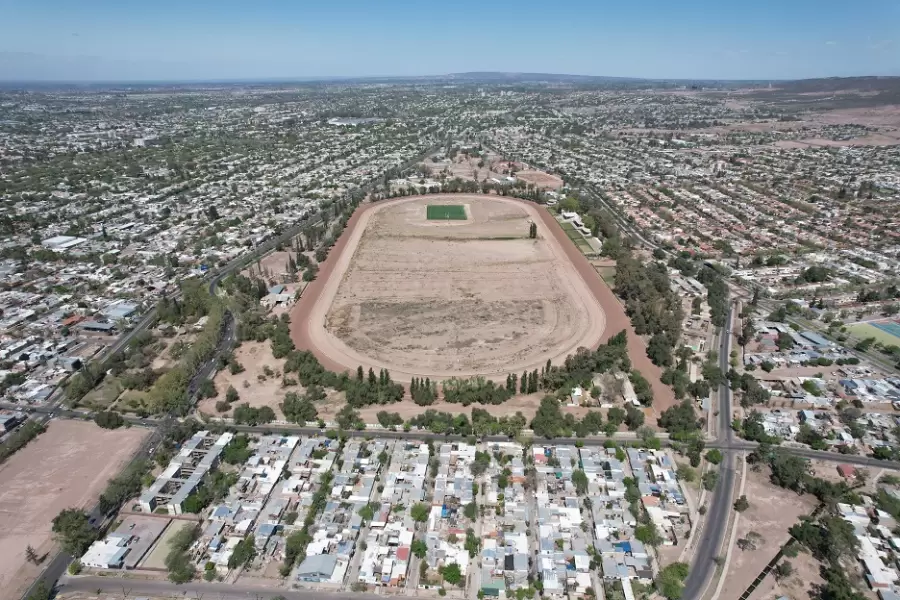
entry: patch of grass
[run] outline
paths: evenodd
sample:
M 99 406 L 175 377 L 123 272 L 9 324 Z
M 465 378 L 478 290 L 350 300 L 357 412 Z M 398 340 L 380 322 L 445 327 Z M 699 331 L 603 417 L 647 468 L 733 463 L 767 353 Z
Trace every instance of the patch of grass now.
M 135 412 L 142 409 L 147 409 L 149 405 L 146 392 L 135 390 L 126 390 L 121 396 L 117 408 L 123 411 L 130 411 Z
M 95 410 L 104 410 L 111 406 L 119 396 L 123 392 L 124 388 L 117 377 L 107 376 L 101 383 L 82 398 L 79 405 Z
M 595 267 L 598 273 L 601 277 L 610 287 L 614 286 L 616 270 L 615 266 L 606 266 L 602 267 Z
M 876 342 L 880 342 L 886 345 L 900 345 L 900 338 L 893 335 L 868 323 L 861 323 L 863 324 L 849 325 L 848 329 L 854 337 L 861 339 L 871 337 L 875 338 Z
M 427 205 L 426 216 L 428 220 L 468 220 L 464 205 Z

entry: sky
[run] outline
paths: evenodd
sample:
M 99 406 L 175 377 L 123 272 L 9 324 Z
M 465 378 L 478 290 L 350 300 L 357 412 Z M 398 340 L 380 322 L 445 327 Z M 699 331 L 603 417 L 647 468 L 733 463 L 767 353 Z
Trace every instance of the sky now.
M 0 0 L 0 81 L 169 81 L 435 75 L 473 71 L 533 72 L 671 79 L 792 79 L 835 76 L 900 75 L 900 0 L 755 0 L 747 2 L 700 0 L 553 0 L 491 0 L 414 1 L 410 0 L 153 0 Z

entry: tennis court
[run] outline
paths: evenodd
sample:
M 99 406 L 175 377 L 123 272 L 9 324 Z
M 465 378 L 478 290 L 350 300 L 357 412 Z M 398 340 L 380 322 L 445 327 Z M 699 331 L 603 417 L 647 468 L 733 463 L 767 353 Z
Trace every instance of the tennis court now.
M 890 334 L 895 337 L 900 338 L 900 325 L 895 321 L 885 321 L 881 322 L 872 323 L 875 327 Z
M 467 220 L 466 211 L 464 205 L 427 205 L 426 216 L 428 220 Z

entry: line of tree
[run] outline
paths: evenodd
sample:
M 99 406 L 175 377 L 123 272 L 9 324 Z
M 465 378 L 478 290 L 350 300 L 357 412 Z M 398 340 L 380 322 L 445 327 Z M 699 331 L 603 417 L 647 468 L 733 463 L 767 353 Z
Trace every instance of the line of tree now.
M 297 351 L 289 337 L 284 342 L 290 345 L 291 350 L 287 352 L 284 373 L 296 373 L 301 385 L 308 387 L 313 385 L 345 392 L 347 403 L 352 407 L 361 407 L 374 404 L 388 404 L 402 400 L 406 392 L 402 385 L 393 381 L 387 369 L 381 369 L 377 376 L 370 367 L 367 377 L 360 365 L 354 378 L 345 372 L 338 374 L 325 369 L 314 355 L 308 351 Z
M 601 344 L 595 351 L 584 348 L 580 348 L 573 354 L 566 357 L 563 365 L 553 365 L 549 360 L 542 370 L 538 380 L 540 390 L 549 391 L 564 390 L 567 394 L 575 385 L 590 389 L 592 380 L 595 374 L 604 373 L 616 369 L 626 373 L 631 371 L 631 363 L 627 353 L 627 333 L 623 330 L 610 338 L 605 344 Z
M 232 418 L 236 424 L 243 424 L 251 426 L 255 426 L 270 423 L 276 419 L 276 415 L 271 407 L 267 406 L 257 407 L 252 407 L 247 403 L 242 403 L 235 408 L 232 414 Z
M 599 433 L 603 426 L 602 414 L 596 411 L 590 411 L 580 420 L 576 419 L 571 413 L 563 414 L 560 408 L 560 402 L 551 396 L 547 396 L 542 399 L 534 417 L 531 421 L 530 427 L 537 436 L 551 439 L 557 437 L 569 437 L 574 433 L 580 437 Z
M 0 446 L 0 463 L 2 463 L 19 450 L 26 446 L 32 440 L 46 430 L 44 426 L 40 423 L 32 420 L 28 420 L 20 428 L 12 433 Z
M 319 487 L 313 495 L 303 526 L 299 531 L 295 531 L 289 535 L 285 543 L 284 562 L 280 568 L 280 574 L 284 577 L 289 576 L 294 565 L 302 563 L 306 557 L 306 546 L 313 540 L 310 531 L 318 516 L 325 507 L 333 478 L 333 474 L 330 470 L 321 475 L 319 482 Z M 342 441 L 338 452 L 344 446 Z
M 456 403 L 466 406 L 474 403 L 500 405 L 514 395 L 514 388 L 511 392 L 509 387 L 510 375 L 507 379 L 507 387 L 502 387 L 489 380 L 478 376 L 470 378 L 452 378 L 442 382 L 443 399 L 449 403 Z M 535 386 L 537 385 L 535 373 Z
M 98 412 L 94 415 L 94 421 L 99 427 L 107 429 L 115 429 L 125 425 L 125 420 L 118 412 L 107 410 Z
M 681 324 L 684 316 L 681 306 L 681 298 L 671 288 L 666 264 L 658 261 L 645 262 L 638 259 L 629 252 L 623 252 L 617 260 L 615 280 L 615 292 L 624 302 L 626 311 L 637 334 L 650 336 L 647 349 L 648 356 L 655 365 L 662 367 L 672 366 L 673 361 L 673 351 L 678 343 L 681 333 Z
M 221 300 L 210 295 L 204 286 L 200 288 L 187 288 L 195 290 L 189 295 L 184 294 L 185 305 L 190 296 L 192 302 L 203 302 L 206 312 L 207 320 L 199 334 L 176 365 L 157 379 L 147 395 L 148 403 L 154 413 L 165 413 L 174 412 L 182 415 L 189 407 L 188 386 L 197 369 L 212 357 L 219 343 L 224 329 L 225 307 Z M 192 314 L 202 309 L 191 304 Z
M 424 379 L 413 377 L 410 384 L 410 394 L 416 405 L 423 406 L 428 406 L 434 403 L 438 397 L 437 383 L 432 381 L 427 377 Z
M 295 392 L 291 391 L 287 392 L 281 406 L 285 419 L 294 423 L 304 423 L 317 420 L 318 416 L 317 410 L 315 406 L 315 402 L 325 399 L 325 391 L 318 385 L 311 385 L 306 390 L 302 396 Z
M 720 271 L 707 263 L 700 271 L 696 278 L 707 287 L 707 302 L 710 308 L 711 323 L 717 327 L 725 327 L 728 310 L 728 287 Z
M 200 534 L 199 525 L 193 524 L 182 527 L 169 541 L 169 551 L 165 559 L 165 564 L 168 571 L 169 580 L 177 584 L 183 584 L 192 580 L 196 575 L 196 570 L 190 557 L 188 551 Z

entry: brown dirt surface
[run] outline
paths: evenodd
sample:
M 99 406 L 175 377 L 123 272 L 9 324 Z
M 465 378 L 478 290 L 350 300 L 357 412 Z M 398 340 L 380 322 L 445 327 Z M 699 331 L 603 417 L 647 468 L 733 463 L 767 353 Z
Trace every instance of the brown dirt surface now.
M 570 241 L 558 223 L 549 212 L 529 202 L 514 199 L 482 196 L 435 195 L 407 198 L 361 207 L 352 216 L 344 233 L 339 239 L 321 268 L 318 279 L 310 284 L 292 311 L 291 334 L 297 348 L 313 351 L 325 367 L 337 371 L 352 369 L 357 365 L 381 367 L 370 359 L 355 362 L 344 358 L 343 362 L 333 359 L 319 344 L 326 331 L 324 325 L 331 298 L 335 296 L 368 221 L 370 211 L 391 203 L 472 203 L 498 200 L 506 204 L 513 203 L 524 207 L 539 225 L 539 238 L 555 239 L 554 254 L 560 249 L 568 259 L 557 261 L 562 268 L 573 266 L 580 276 L 572 279 L 585 285 L 604 313 L 605 325 L 599 342 L 624 329 L 628 335 L 628 351 L 634 368 L 640 370 L 651 383 L 655 397 L 654 409 L 659 413 L 676 403 L 671 389 L 660 382 L 661 371 L 647 359 L 645 342 L 634 332 L 621 304 L 587 259 Z M 495 372 L 501 380 L 507 372 L 518 372 L 524 369 L 501 363 Z M 412 376 L 427 376 L 422 372 L 410 373 L 405 376 L 391 368 L 395 380 L 403 381 Z M 522 245 L 520 240 L 498 240 L 498 244 Z M 535 368 L 544 363 L 550 352 L 546 352 L 541 359 L 533 362 Z M 435 227 L 436 232 L 461 226 L 453 225 L 445 228 Z M 518 300 L 520 288 L 513 287 L 513 292 Z M 485 240 L 473 240 L 483 244 Z
M 4 591 L 0 596 L 7 598 L 19 597 L 38 575 L 44 565 L 35 566 L 25 560 L 25 549 L 30 544 L 40 557 L 47 555 L 47 560 L 51 559 L 56 546 L 52 539 L 51 524 L 53 518 L 65 508 L 91 508 L 110 478 L 114 477 L 132 457 L 147 434 L 146 430 L 131 428 L 112 430 L 101 429 L 92 423 L 73 421 L 51 421 L 46 431 L 0 466 L 0 586 Z
M 768 600 L 784 596 L 788 598 L 800 600 L 814 597 L 813 592 L 814 586 L 825 583 L 820 574 L 820 565 L 808 552 L 801 552 L 797 557 L 784 559 L 793 566 L 793 574 L 781 582 L 777 581 L 772 573 L 768 575 L 749 597 L 748 600 Z
M 562 179 L 554 175 L 537 170 L 527 170 L 515 172 L 515 177 L 542 189 L 550 189 L 555 190 L 561 188 L 564 184 Z
M 537 208 L 499 197 L 480 196 L 456 196 L 440 198 L 408 198 L 376 204 L 363 212 L 362 221 L 349 235 L 354 251 L 345 250 L 311 313 L 308 330 L 318 350 L 348 370 L 358 365 L 389 368 L 396 380 L 407 381 L 416 375 L 439 379 L 477 374 L 502 379 L 509 373 L 540 368 L 548 358 L 558 363 L 579 347 L 595 347 L 602 337 L 606 320 L 600 307 L 567 258 L 557 240 L 544 232 L 536 240 L 527 238 L 529 223 L 537 219 Z M 430 221 L 425 218 L 426 204 L 465 204 L 469 219 L 456 221 Z
M 801 516 L 811 513 L 815 508 L 816 503 L 814 498 L 808 495 L 801 496 L 791 491 L 776 487 L 769 482 L 767 474 L 763 472 L 755 472 L 751 470 L 748 474 L 744 492 L 750 504 L 749 508 L 741 514 L 738 527 L 737 539 L 745 538 L 751 530 L 761 535 L 763 539 L 757 546 L 756 550 L 742 550 L 736 546 L 732 550 L 728 571 L 725 575 L 725 582 L 720 598 L 738 598 L 754 580 L 762 570 L 775 555 L 782 544 L 786 543 L 790 537 L 788 529 L 799 521 Z
M 277 283 L 279 282 L 279 276 L 287 272 L 288 259 L 293 254 L 285 249 L 284 251 L 274 251 L 262 257 L 258 262 L 254 263 L 242 272 L 242 275 L 248 276 L 252 273 L 258 275 L 261 273 L 268 273 L 268 279 Z
M 255 408 L 270 406 L 275 412 L 278 419 L 284 419 L 280 406 L 286 393 L 291 390 L 299 392 L 303 389 L 298 386 L 286 388 L 282 387 L 282 377 L 285 360 L 273 358 L 270 341 L 263 342 L 243 342 L 234 352 L 235 360 L 245 368 L 243 372 L 232 375 L 227 367 L 216 374 L 214 380 L 217 392 L 217 397 L 204 399 L 197 408 L 202 412 L 210 415 L 226 417 L 231 415 L 235 406 L 246 403 Z M 240 399 L 232 405 L 232 409 L 224 413 L 217 412 L 215 406 L 217 402 L 224 399 L 229 385 L 237 389 Z M 259 376 L 263 375 L 266 365 L 276 374 L 260 381 Z M 245 386 L 244 382 L 250 385 Z

